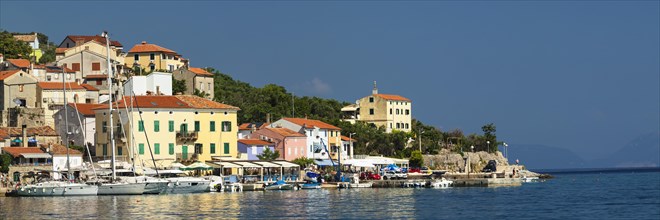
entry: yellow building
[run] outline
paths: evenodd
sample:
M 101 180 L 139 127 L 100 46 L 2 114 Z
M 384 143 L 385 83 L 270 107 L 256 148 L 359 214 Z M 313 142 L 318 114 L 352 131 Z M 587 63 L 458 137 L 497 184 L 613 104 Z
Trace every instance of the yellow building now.
M 136 163 L 152 168 L 151 152 L 159 168 L 167 167 L 173 162 L 208 161 L 212 156 L 221 157 L 237 157 L 237 135 L 238 131 L 237 118 L 238 108 L 195 96 L 185 95 L 175 96 L 145 96 L 125 97 L 124 100 L 119 100 L 113 118 L 115 128 L 114 137 L 118 158 L 128 161 L 135 154 Z M 97 135 L 96 154 L 99 159 L 109 159 L 112 152 L 108 140 L 108 108 L 103 108 L 95 109 Z
M 397 95 L 387 94 L 379 94 L 375 81 L 374 83 L 374 87 L 371 95 L 362 98 L 356 101 L 356 104 L 347 106 L 342 109 L 343 116 L 344 120 L 353 123 L 356 121 L 361 121 L 373 124 L 378 127 L 383 126 L 389 134 L 394 130 L 409 132 L 411 131 L 412 110 L 411 112 L 412 102 L 410 99 Z
M 144 41 L 129 50 L 125 60 L 126 65 L 132 68 L 138 67 L 142 73 L 158 70 L 164 70 L 171 72 L 185 65 L 187 61 L 174 51 L 154 44 L 149 44 L 145 41 Z

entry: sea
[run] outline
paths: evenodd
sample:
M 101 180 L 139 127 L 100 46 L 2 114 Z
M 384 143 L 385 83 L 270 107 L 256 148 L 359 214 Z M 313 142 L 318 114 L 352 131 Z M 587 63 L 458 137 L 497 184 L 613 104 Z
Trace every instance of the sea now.
M 330 189 L 282 191 L 186 194 L 182 195 L 100 196 L 78 197 L 50 197 L 34 198 L 0 197 L 0 219 L 201 219 L 651 219 L 660 220 L 660 169 L 627 169 L 623 170 L 593 170 L 549 171 L 554 178 L 540 182 L 528 183 L 515 187 L 459 187 L 444 189 L 418 188 L 390 188 Z

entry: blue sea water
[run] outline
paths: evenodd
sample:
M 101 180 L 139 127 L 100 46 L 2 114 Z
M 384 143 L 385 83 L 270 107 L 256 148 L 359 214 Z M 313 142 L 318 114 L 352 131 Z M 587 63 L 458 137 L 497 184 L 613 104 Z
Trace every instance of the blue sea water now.
M 107 218 L 186 219 L 190 218 L 239 219 L 656 219 L 660 219 L 660 174 L 659 170 L 639 172 L 633 171 L 618 172 L 554 173 L 555 178 L 540 183 L 527 183 L 517 187 L 497 187 L 483 188 L 479 187 L 440 189 L 405 189 L 401 188 L 379 189 L 317 190 L 282 191 L 231 193 L 211 193 L 183 195 L 104 196 L 55 198 L 22 198 L 0 197 L 0 219 Z

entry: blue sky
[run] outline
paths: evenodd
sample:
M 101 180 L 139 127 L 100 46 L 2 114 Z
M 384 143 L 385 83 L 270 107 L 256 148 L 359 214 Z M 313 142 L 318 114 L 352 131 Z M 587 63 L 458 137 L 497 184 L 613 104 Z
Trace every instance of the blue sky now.
M 58 44 L 67 34 L 92 35 L 107 30 L 128 49 L 143 40 L 175 50 L 190 60 L 193 66 L 216 68 L 238 79 L 259 87 L 269 83 L 279 84 L 298 95 L 317 96 L 351 102 L 370 93 L 373 80 L 377 81 L 381 93 L 397 94 L 413 99 L 413 117 L 444 130 L 459 128 L 467 133 L 479 132 L 482 125 L 489 122 L 496 123 L 499 138 L 510 143 L 509 152 L 514 154 L 516 144 L 541 144 L 569 149 L 587 160 L 604 156 L 615 151 L 639 135 L 660 131 L 660 13 L 658 1 L 414 1 L 323 1 L 317 2 L 283 1 L 218 2 L 212 1 L 164 1 L 111 2 L 97 1 L 33 2 L 1 1 L 0 28 L 14 32 L 43 32 Z

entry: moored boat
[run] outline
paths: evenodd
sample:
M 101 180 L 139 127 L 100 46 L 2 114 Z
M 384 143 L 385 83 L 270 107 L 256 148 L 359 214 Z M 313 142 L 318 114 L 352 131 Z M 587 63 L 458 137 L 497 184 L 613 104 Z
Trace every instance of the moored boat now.
M 281 180 L 280 180 L 270 185 L 269 185 L 265 187 L 264 186 L 264 190 L 291 190 L 293 189 L 293 185 L 287 183 Z
M 452 186 L 453 185 L 453 181 L 448 180 L 444 178 L 442 178 L 442 179 L 431 182 L 431 187 L 434 188 L 448 188 Z
M 78 183 L 72 183 L 61 181 L 48 181 L 35 184 L 32 184 L 20 187 L 16 191 L 16 195 L 21 196 L 88 196 L 97 195 L 98 190 L 97 186 Z

